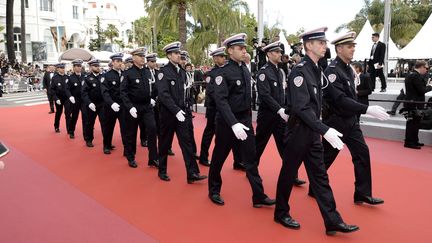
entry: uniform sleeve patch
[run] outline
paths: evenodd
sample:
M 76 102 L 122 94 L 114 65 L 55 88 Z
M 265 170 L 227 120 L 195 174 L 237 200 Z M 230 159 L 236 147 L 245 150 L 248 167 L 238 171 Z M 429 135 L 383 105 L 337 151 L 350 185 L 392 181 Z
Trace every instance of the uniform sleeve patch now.
M 161 80 L 162 80 L 162 79 L 164 75 L 162 72 L 158 74 L 158 79 Z
M 66 85 L 68 83 L 68 79 L 66 79 L 65 81 Z
M 265 74 L 264 73 L 259 75 L 259 79 L 260 81 L 264 81 L 265 79 Z
M 207 82 L 205 83 L 209 83 L 211 79 L 211 78 L 212 77 L 208 76 L 205 81 Z
M 328 77 L 329 80 L 332 84 L 336 79 L 337 78 L 335 74 L 330 74 Z
M 222 76 L 217 76 L 215 79 L 215 83 L 218 85 L 220 85 L 223 79 Z
M 105 79 L 105 77 L 102 77 L 101 79 L 101 83 L 103 83 Z
M 295 86 L 300 87 L 303 83 L 303 78 L 302 76 L 299 76 L 295 77 L 293 81 Z

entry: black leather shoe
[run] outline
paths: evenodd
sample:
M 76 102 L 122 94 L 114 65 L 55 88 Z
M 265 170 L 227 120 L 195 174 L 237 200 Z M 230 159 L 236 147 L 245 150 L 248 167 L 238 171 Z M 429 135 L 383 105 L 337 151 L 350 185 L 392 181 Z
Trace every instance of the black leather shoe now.
M 207 176 L 198 174 L 199 173 L 195 173 L 193 174 L 187 178 L 187 182 L 188 184 L 192 184 L 193 182 L 203 180 L 207 178 Z
M 354 203 L 357 204 L 361 204 L 366 203 L 372 205 L 384 204 L 384 200 L 379 198 L 376 198 L 368 196 L 355 196 L 354 199 Z
M 307 182 L 298 178 L 296 178 L 294 182 L 295 187 L 296 186 L 300 186 L 306 183 Z
M 240 170 L 244 171 L 246 170 L 244 164 L 240 162 L 234 162 L 233 165 L 233 169 L 236 170 Z
M 271 206 L 275 204 L 277 200 L 271 199 L 267 197 L 263 200 L 258 202 L 254 202 L 253 205 L 254 208 L 260 208 L 264 206 Z
M 53 111 L 49 111 L 48 114 L 52 114 L 56 112 Z
M 404 144 L 404 147 L 414 149 L 421 149 L 421 146 L 414 144 Z
M 416 145 L 421 147 L 424 146 L 424 143 L 421 143 L 417 142 Z
M 387 111 L 387 115 L 388 114 L 392 116 L 395 116 L 396 114 L 396 112 L 394 111 Z
M 353 232 L 359 230 L 359 227 L 355 225 L 349 225 L 345 223 L 341 223 L 333 226 L 326 226 L 326 234 L 329 235 L 335 235 L 337 231 L 338 232 L 347 233 Z
M 135 160 L 131 160 L 133 161 L 128 161 L 128 163 L 129 167 L 133 168 L 137 168 L 138 166 Z
M 141 141 L 141 146 L 144 147 L 148 147 L 148 142 L 146 139 L 145 141 Z
M 94 147 L 93 143 L 91 141 L 87 141 L 86 144 L 87 147 Z
M 210 200 L 215 204 L 218 205 L 222 206 L 223 204 L 224 206 L 224 201 L 220 195 L 218 194 L 212 194 L 214 195 L 209 195 Z
M 69 133 L 69 137 L 70 139 L 74 139 L 75 138 L 74 133 Z
M 170 181 L 170 177 L 166 174 L 158 174 L 158 176 L 161 180 L 166 181 Z
M 285 215 L 286 216 L 278 217 L 274 217 L 274 221 L 284 226 L 285 227 L 293 229 L 298 229 L 300 228 L 300 224 L 289 216 Z
M 193 155 L 195 159 L 195 160 L 199 160 L 199 156 L 195 153 Z
M 148 166 L 153 167 L 154 167 L 158 168 L 159 166 L 159 161 L 157 160 L 149 160 L 148 165 Z
M 386 89 L 381 89 L 380 92 L 386 92 Z
M 313 192 L 309 189 L 308 196 L 313 197 L 311 198 L 315 198 L 315 196 Z
M 55 128 L 55 132 L 58 133 L 60 133 L 60 129 L 59 128 Z
M 207 159 L 203 160 L 205 159 L 200 159 L 199 161 L 199 165 L 200 163 L 201 165 L 209 167 L 211 162 Z
M 114 150 L 116 147 L 113 145 L 112 144 L 109 148 L 110 150 Z
M 169 157 L 170 156 L 174 156 L 175 155 L 173 151 L 171 150 L 173 149 L 169 149 L 168 152 Z
M 103 153 L 109 155 L 107 154 L 111 154 L 111 150 L 108 148 L 104 148 L 103 151 Z

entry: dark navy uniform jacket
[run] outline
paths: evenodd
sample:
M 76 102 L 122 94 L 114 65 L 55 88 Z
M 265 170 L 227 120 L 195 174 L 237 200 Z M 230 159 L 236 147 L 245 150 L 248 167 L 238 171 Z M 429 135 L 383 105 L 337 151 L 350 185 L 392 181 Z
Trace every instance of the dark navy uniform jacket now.
M 323 74 L 321 69 L 311 60 L 309 56 L 305 55 L 302 62 L 301 62 L 293 68 L 288 80 L 288 86 L 287 99 L 291 108 L 291 113 L 290 120 L 298 118 L 314 131 L 322 135 L 323 135 L 328 131 L 329 127 L 323 123 L 320 119 L 322 104 L 322 90 Z
M 158 79 L 158 75 L 160 71 L 156 69 L 151 70 L 150 68 L 146 67 L 147 68 L 151 76 L 150 77 L 150 81 L 149 79 L 151 86 L 150 84 L 151 90 L 151 99 L 152 97 L 155 101 L 158 95 L 157 85 Z M 152 75 L 152 71 L 154 72 L 153 77 Z
M 91 103 L 94 103 L 95 105 L 103 103 L 103 99 L 101 89 L 100 87 L 101 85 L 100 81 L 102 76 L 103 75 L 99 74 L 95 75 L 94 73 L 91 73 L 86 76 L 84 81 L 82 85 L 82 98 L 83 102 L 87 105 Z
M 158 92 L 158 98 L 161 105 L 167 109 L 174 115 L 175 115 L 181 110 L 185 111 L 186 107 L 185 98 L 185 90 L 186 74 L 185 70 L 178 65 L 179 71 L 177 71 L 177 67 L 173 63 L 169 62 L 168 64 L 161 68 L 160 73 L 158 73 L 158 80 L 157 84 Z
M 61 75 L 57 73 L 55 73 L 52 79 L 50 88 L 53 96 L 54 100 L 59 100 L 57 99 L 63 100 L 68 97 L 71 95 L 68 95 L 66 87 L 68 82 L 68 76 L 66 75 Z
M 72 73 L 74 74 L 69 75 L 68 80 L 67 87 L 66 87 L 72 97 L 73 95 L 75 99 L 78 103 L 81 99 L 81 95 L 82 83 L 84 82 L 85 76 L 84 74 L 80 74 L 79 77 L 76 73 Z
M 206 94 L 204 106 L 207 108 L 205 109 L 210 109 L 214 110 L 216 109 L 216 105 L 215 101 L 213 97 L 214 89 L 214 80 L 215 78 L 219 73 L 221 69 L 222 68 L 216 65 L 207 73 L 206 81 L 207 85 L 206 83 Z
M 218 112 L 223 118 L 227 124 L 231 126 L 239 122 L 238 121 L 235 115 L 238 114 L 244 114 L 247 112 L 251 113 L 251 75 L 248 69 L 244 63 L 238 63 L 230 59 L 226 65 L 221 68 L 219 75 L 215 77 L 214 93 L 213 96 L 215 100 Z
M 114 103 L 121 104 L 120 91 L 120 82 L 121 72 L 112 69 L 102 75 L 101 82 L 101 90 L 103 98 L 105 103 L 110 106 Z
M 338 56 L 331 63 L 325 71 L 325 74 L 330 85 L 328 89 L 324 89 L 324 97 L 325 101 L 328 106 L 328 111 L 324 111 L 330 115 L 334 114 L 338 116 L 345 117 L 357 116 L 359 114 L 365 114 L 368 106 L 360 103 L 357 100 L 355 77 L 354 71 L 349 64 L 344 63 Z
M 151 97 L 150 83 L 151 75 L 148 69 L 144 68 L 140 68 L 134 65 L 127 70 L 123 72 L 121 79 L 120 90 L 120 94 L 123 104 L 126 108 L 128 110 L 138 105 L 142 105 L 149 106 Z
M 276 114 L 279 109 L 285 107 L 285 94 L 283 84 L 284 86 L 284 75 L 282 74 L 283 70 L 282 70 L 275 65 L 269 62 L 263 66 L 258 73 L 257 78 L 258 97 L 260 102 L 259 110 L 270 110 Z

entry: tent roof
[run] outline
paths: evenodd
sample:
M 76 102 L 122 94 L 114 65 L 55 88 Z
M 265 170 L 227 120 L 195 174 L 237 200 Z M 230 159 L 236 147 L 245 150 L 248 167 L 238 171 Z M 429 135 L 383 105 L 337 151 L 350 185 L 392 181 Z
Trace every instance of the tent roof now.
M 400 51 L 399 58 L 408 59 L 427 59 L 432 58 L 432 48 L 430 48 L 430 44 L 432 37 L 432 15 L 430 15 L 428 19 L 421 29 L 414 38 L 411 42 Z
M 354 60 L 361 60 L 368 59 L 370 58 L 370 54 L 371 48 L 373 43 L 372 42 L 371 37 L 374 32 L 368 19 L 366 21 L 362 29 L 358 34 L 356 38 L 356 50 L 354 54 Z

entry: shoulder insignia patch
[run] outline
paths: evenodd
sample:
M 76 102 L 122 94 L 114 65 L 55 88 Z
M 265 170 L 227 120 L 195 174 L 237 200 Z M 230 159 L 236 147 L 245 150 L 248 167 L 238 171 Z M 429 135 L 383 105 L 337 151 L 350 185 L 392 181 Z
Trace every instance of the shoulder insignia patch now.
M 302 76 L 299 76 L 295 77 L 293 81 L 295 86 L 300 87 L 303 83 L 303 78 Z
M 337 78 L 336 74 L 330 74 L 328 77 L 329 80 L 332 84 L 336 79 Z
M 215 79 L 215 83 L 218 85 L 220 85 L 223 79 L 222 76 L 217 76 Z
M 210 76 L 206 77 L 206 81 L 205 79 L 206 83 L 209 83 L 211 79 L 211 77 Z
M 162 79 L 164 75 L 161 71 L 158 75 L 158 79 L 161 80 L 162 80 Z
M 263 73 L 259 75 L 259 79 L 260 81 L 264 81 L 265 79 L 265 74 Z

